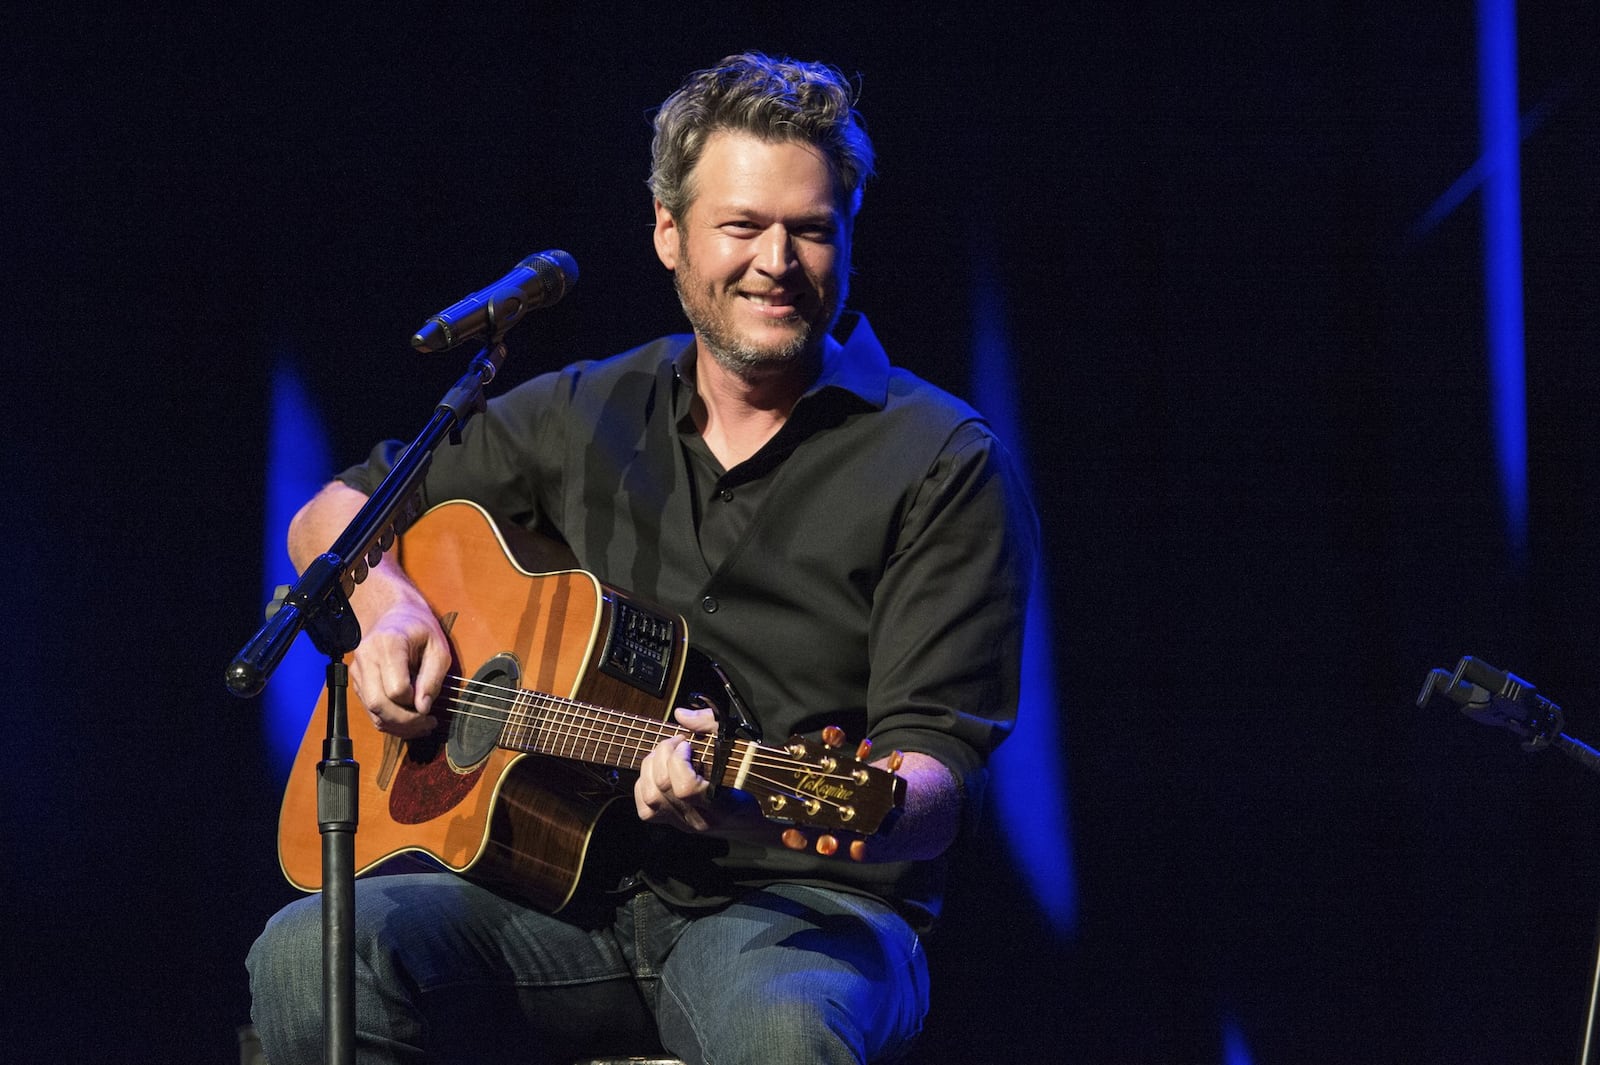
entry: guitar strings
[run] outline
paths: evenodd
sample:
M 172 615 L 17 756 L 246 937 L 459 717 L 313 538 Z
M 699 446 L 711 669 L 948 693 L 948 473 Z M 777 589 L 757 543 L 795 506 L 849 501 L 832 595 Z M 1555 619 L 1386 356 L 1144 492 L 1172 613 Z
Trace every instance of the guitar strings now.
M 640 716 L 533 691 L 454 676 L 448 678 L 454 705 L 444 712 L 492 722 L 533 737 L 534 732 L 568 741 L 566 749 L 569 754 L 575 743 L 601 744 L 642 756 L 659 740 L 684 733 L 678 728 Z M 778 770 L 802 770 L 825 779 L 850 779 L 849 773 L 823 771 L 821 767 L 789 755 L 781 749 L 753 743 L 756 752 L 750 766 Z M 713 739 L 702 734 L 691 734 L 686 737 L 703 762 L 709 762 Z M 778 792 L 795 795 L 794 791 L 762 773 L 755 778 Z M 845 803 L 810 795 L 814 800 L 840 809 Z M 561 754 L 563 749 L 559 744 L 540 753 Z M 544 712 L 531 714 L 524 705 Z
M 586 710 L 598 715 L 615 716 L 609 724 L 584 725 L 587 735 L 560 726 L 561 722 L 521 708 L 533 697 L 537 698 L 539 693 L 491 685 L 484 682 L 466 681 L 454 688 L 457 705 L 491 712 L 466 715 L 495 722 L 516 730 L 556 734 L 558 739 L 603 739 L 611 746 L 632 747 L 637 751 L 645 750 L 660 740 L 676 734 L 677 730 L 643 717 L 615 712 L 602 707 L 573 703 L 572 720 L 584 724 L 576 710 Z M 463 696 L 490 695 L 489 699 L 469 700 Z M 495 692 L 504 693 L 496 698 Z M 561 709 L 554 705 L 548 709 Z
M 556 738 L 557 742 L 543 749 L 536 744 L 533 749 L 546 753 L 571 756 L 586 742 L 591 753 L 597 755 L 601 745 L 629 752 L 640 760 L 657 741 L 683 732 L 647 718 L 533 692 L 511 689 L 500 689 L 509 693 L 510 710 L 493 702 L 471 704 L 478 707 L 488 705 L 494 713 L 470 715 L 506 724 L 507 729 Z M 763 772 L 746 770 L 745 784 L 761 784 L 770 794 L 781 794 L 802 804 L 819 803 L 812 813 L 824 806 L 839 812 L 848 804 L 802 792 Z M 794 759 L 762 758 L 760 745 L 753 745 L 757 753 L 751 760 L 751 766 L 763 769 L 800 769 L 814 776 L 839 776 L 815 772 L 816 767 Z M 699 734 L 686 735 L 698 765 L 708 766 L 712 759 L 712 738 Z M 608 719 L 609 724 L 597 724 L 585 718 L 576 707 Z M 542 706 L 543 713 L 532 715 L 518 709 L 518 704 Z M 464 684 L 458 691 L 472 693 L 476 689 Z M 524 719 L 512 725 L 512 719 L 520 716 Z M 479 690 L 490 687 L 479 682 Z M 626 767 L 638 768 L 636 761 Z
M 559 720 L 553 721 L 545 715 L 528 715 L 527 719 L 516 723 L 516 727 L 551 731 L 564 722 L 575 722 L 588 739 L 599 737 L 607 742 L 624 740 L 624 735 L 612 731 L 613 727 L 633 731 L 637 736 L 626 738 L 628 742 L 638 742 L 641 736 L 652 746 L 661 739 L 685 734 L 681 728 L 638 715 L 525 689 L 512 688 L 454 677 L 449 680 L 459 682 L 455 690 L 457 694 L 501 693 L 508 706 L 480 700 L 469 704 L 476 708 L 490 707 L 495 713 L 470 715 L 509 724 L 512 717 L 518 716 L 518 703 L 535 703 L 540 709 L 557 714 Z M 817 768 L 788 754 L 783 749 L 754 744 L 759 758 L 764 751 L 783 756 L 766 759 L 766 765 L 789 768 Z M 701 734 L 692 734 L 688 737 L 695 743 L 711 744 L 711 739 Z M 607 724 L 598 724 L 586 720 L 585 716 L 606 718 Z M 561 730 L 568 736 L 576 735 L 569 724 Z
M 561 741 L 546 753 L 571 752 L 573 742 L 586 741 L 624 749 L 641 756 L 660 739 L 683 734 L 678 728 L 648 718 L 522 689 L 500 688 L 480 681 L 460 686 L 459 691 L 472 693 L 496 690 L 508 694 L 511 709 L 488 703 L 497 713 L 485 716 L 497 721 L 506 721 L 519 714 L 517 704 L 530 704 L 545 712 L 511 725 L 518 730 L 554 735 Z M 756 743 L 750 765 L 768 769 L 804 770 L 815 776 L 845 779 L 846 774 L 817 772 L 819 767 L 788 755 L 780 749 L 764 747 Z M 685 736 L 703 764 L 710 761 L 712 738 L 699 734 Z M 756 779 L 778 790 L 794 794 L 769 777 L 758 774 Z M 584 717 L 585 712 L 592 717 L 604 718 L 606 723 L 598 724 Z

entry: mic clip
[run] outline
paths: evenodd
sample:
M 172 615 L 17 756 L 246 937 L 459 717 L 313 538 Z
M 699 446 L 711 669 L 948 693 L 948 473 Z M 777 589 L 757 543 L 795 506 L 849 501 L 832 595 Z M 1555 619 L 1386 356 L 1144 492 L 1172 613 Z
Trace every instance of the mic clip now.
M 1524 739 L 1523 748 L 1529 751 L 1542 750 L 1563 733 L 1565 726 L 1564 714 L 1558 705 L 1538 694 L 1534 685 L 1508 671 L 1502 671 L 1476 657 L 1464 656 L 1451 674 L 1439 668 L 1429 672 L 1416 704 L 1423 709 L 1438 697 L 1453 703 L 1467 716 L 1482 724 L 1505 727 Z

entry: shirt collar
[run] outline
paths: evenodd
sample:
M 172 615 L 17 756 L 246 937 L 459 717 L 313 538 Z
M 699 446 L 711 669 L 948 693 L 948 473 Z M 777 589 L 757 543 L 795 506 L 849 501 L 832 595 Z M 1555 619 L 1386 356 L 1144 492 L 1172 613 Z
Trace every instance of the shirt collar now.
M 801 402 L 832 392 L 849 393 L 874 409 L 882 409 L 887 401 L 890 364 L 886 353 L 864 315 L 854 311 L 845 311 L 833 333 L 834 343 L 827 345 L 819 378 L 801 397 Z M 677 389 L 675 412 L 680 421 L 688 416 L 695 378 L 696 347 L 692 337 L 687 337 L 671 360 L 675 378 L 691 387 Z
M 842 389 L 853 394 L 873 408 L 881 409 L 886 405 L 890 365 L 887 355 L 864 315 L 847 310 L 833 333 L 838 345 L 829 345 L 824 357 L 823 369 L 817 382 L 805 395 L 813 395 L 828 389 Z

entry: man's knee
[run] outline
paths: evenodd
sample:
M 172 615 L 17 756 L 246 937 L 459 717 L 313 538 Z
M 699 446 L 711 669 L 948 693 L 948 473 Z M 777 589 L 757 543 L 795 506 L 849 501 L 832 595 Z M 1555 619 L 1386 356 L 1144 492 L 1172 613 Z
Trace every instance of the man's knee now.
M 299 900 L 273 916 L 251 947 L 246 962 L 252 1000 L 252 1017 L 268 1059 L 278 1063 L 317 1059 L 322 1051 L 322 1036 L 318 1021 L 322 1015 L 321 996 L 322 981 L 320 907 L 315 897 Z

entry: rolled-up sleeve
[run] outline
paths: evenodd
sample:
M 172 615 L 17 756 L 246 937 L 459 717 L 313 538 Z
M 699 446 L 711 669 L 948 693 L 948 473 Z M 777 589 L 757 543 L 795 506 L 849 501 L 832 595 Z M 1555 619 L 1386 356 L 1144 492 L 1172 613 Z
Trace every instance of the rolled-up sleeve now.
M 1037 557 L 1037 522 L 1012 456 L 983 423 L 967 422 L 957 428 L 918 488 L 900 526 L 898 538 L 873 599 L 870 633 L 869 719 L 875 745 L 925 753 L 943 762 L 967 784 L 1014 726 L 1019 698 L 1024 620 Z

